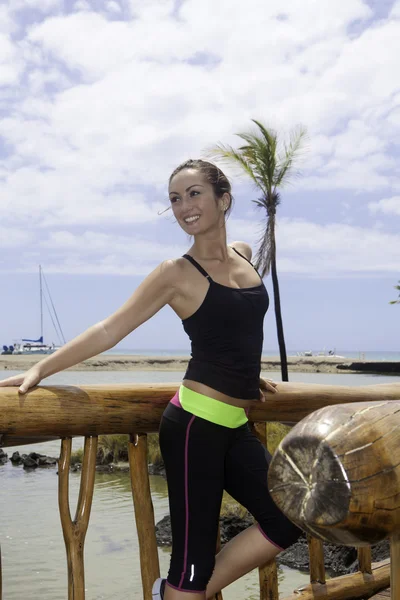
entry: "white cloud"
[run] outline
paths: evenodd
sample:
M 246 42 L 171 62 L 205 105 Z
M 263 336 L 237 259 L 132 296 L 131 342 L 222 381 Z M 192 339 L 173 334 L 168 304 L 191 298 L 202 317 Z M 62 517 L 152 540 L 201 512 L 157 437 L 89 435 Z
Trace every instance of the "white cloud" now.
M 10 86 L 18 84 L 22 69 L 22 65 L 19 59 L 16 47 L 7 33 L 0 33 L 0 86 Z
M 90 3 L 85 0 L 78 0 L 78 1 L 74 3 L 74 10 L 79 11 L 90 11 L 91 9 Z
M 0 248 L 17 248 L 22 246 L 29 242 L 33 239 L 33 235 L 30 233 L 22 231 L 16 228 L 6 227 L 0 225 Z M 1 257 L 4 258 L 4 256 Z
M 88 231 L 79 236 L 66 231 L 51 233 L 45 240 L 40 243 L 40 247 L 47 251 L 46 272 L 83 273 L 91 273 L 121 275 L 145 275 L 158 264 L 167 259 L 176 257 L 184 253 L 186 247 L 179 245 L 169 245 L 147 240 L 137 235 L 128 236 L 124 235 L 120 236 Z M 32 268 L 37 264 L 33 260 Z M 57 261 L 52 262 L 56 257 Z
M 26 9 L 34 9 L 39 11 L 45 13 L 61 8 L 64 3 L 59 0 L 11 0 L 9 4 L 10 4 L 10 10 L 14 12 Z
M 108 194 L 95 186 L 96 182 L 90 180 L 90 164 L 88 172 L 81 171 L 79 180 L 77 180 L 73 169 L 62 174 L 42 172 L 32 168 L 21 168 L 10 174 L 2 173 L 3 184 L 0 190 L 0 219 L 15 223 L 28 223 L 43 227 L 58 227 L 68 225 L 100 224 L 117 225 L 124 225 L 128 223 L 142 223 L 158 221 L 158 212 L 165 206 L 160 202 L 148 201 L 141 193 L 133 192 L 124 194 L 114 191 Z M 105 178 L 97 184 L 106 183 L 107 176 L 105 172 Z
M 111 12 L 114 13 L 118 14 L 121 13 L 121 5 L 117 2 L 113 0 L 109 0 L 111 1 L 106 2 L 106 9 Z
M 52 0 L 16 0 L 12 12 L 0 6 L 0 84 L 6 85 L 0 100 L 0 138 L 5 150 L 0 176 L 0 218 L 11 226 L 30 223 L 55 232 L 57 228 L 118 226 L 122 223 L 155 223 L 170 171 L 187 156 L 197 157 L 203 149 L 219 141 L 236 144 L 240 141 L 232 134 L 247 128 L 251 118 L 260 118 L 283 132 L 300 122 L 308 126 L 310 151 L 303 165 L 304 176 L 296 189 L 330 190 L 343 189 L 366 192 L 383 189 L 388 197 L 400 188 L 394 147 L 398 142 L 400 131 L 400 84 L 394 74 L 400 70 L 400 25 L 395 7 L 390 19 L 370 23 L 372 11 L 362 0 L 349 0 L 338 4 L 325 0 L 305 5 L 299 0 L 288 0 L 283 8 L 277 1 L 249 0 L 245 8 L 239 0 L 185 0 L 177 18 L 171 17 L 175 3 L 171 0 L 129 1 L 133 19 L 116 21 L 103 9 L 116 12 L 121 5 L 113 0 L 101 3 L 75 2 L 73 15 L 62 12 L 62 5 Z M 44 12 L 42 19 L 24 30 L 18 9 L 38 7 Z M 287 269 L 301 269 L 297 254 L 285 256 Z M 366 29 L 358 35 L 350 33 L 353 22 Z M 21 34 L 16 42 L 11 35 L 17 24 Z M 359 229 L 345 230 L 361 241 Z
M 5 5 L 1 6 L 0 4 L 0 32 L 4 32 L 9 33 L 14 27 L 14 23 L 10 13 L 8 9 Z
M 280 273 L 302 274 L 314 277 L 328 277 L 342 275 L 398 273 L 400 262 L 400 235 L 391 234 L 385 231 L 338 223 L 322 225 L 304 220 L 280 219 L 276 231 L 278 268 Z M 256 249 L 261 229 L 257 223 L 249 221 L 232 219 L 229 224 L 230 239 L 247 239 Z
M 390 215 L 400 216 L 400 196 L 397 196 L 389 198 L 383 199 L 377 202 L 373 202 L 368 204 L 368 208 L 372 214 L 381 213 L 385 214 Z
M 400 19 L 400 2 L 399 0 L 395 0 L 391 11 L 389 17 L 392 19 L 396 19 L 394 18 Z

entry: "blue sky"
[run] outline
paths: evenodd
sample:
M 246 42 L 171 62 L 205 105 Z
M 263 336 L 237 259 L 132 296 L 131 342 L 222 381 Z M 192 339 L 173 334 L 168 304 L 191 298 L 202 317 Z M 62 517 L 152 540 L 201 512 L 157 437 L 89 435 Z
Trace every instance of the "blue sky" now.
M 299 0 L 277 1 L 199 0 L 118 0 L 11 0 L 0 7 L 0 345 L 23 336 L 36 336 L 39 329 L 37 267 L 43 265 L 67 340 L 117 308 L 160 261 L 184 254 L 189 242 L 169 214 L 158 214 L 166 205 L 168 174 L 183 160 L 204 155 L 205 149 L 219 142 L 239 144 L 235 132 L 247 130 L 254 117 L 275 128 L 283 137 L 299 123 L 308 129 L 307 151 L 301 166 L 302 176 L 283 191 L 278 215 L 277 246 L 284 323 L 288 348 L 298 350 L 336 347 L 351 350 L 399 350 L 400 307 L 387 304 L 397 296 L 393 287 L 400 277 L 400 172 L 399 165 L 400 111 L 400 1 L 324 0 L 306 4 Z M 229 241 L 243 239 L 256 248 L 262 216 L 250 201 L 258 196 L 247 180 L 228 168 L 236 201 L 228 226 Z M 178 319 L 168 307 L 122 342 L 120 347 L 188 349 L 188 344 Z M 265 349 L 277 349 L 273 311 L 268 312 L 265 327 Z M 58 342 L 46 317 L 46 340 Z M 272 297 L 270 277 L 265 280 Z

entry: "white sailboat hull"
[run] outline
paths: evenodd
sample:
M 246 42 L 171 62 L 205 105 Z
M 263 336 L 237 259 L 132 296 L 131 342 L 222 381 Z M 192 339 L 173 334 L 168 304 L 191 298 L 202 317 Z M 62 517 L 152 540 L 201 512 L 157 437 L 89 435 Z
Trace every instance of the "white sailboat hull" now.
M 56 351 L 57 348 L 53 345 L 41 344 L 27 344 L 16 344 L 14 349 L 12 353 L 14 355 L 23 355 L 44 354 L 51 354 Z

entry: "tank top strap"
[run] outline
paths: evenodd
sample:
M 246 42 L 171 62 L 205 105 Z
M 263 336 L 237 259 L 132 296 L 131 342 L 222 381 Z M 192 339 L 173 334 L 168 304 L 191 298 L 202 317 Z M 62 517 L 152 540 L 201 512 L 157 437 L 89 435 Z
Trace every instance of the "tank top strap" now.
M 251 265 L 260 277 L 261 280 L 261 277 L 257 269 L 256 268 L 249 259 L 248 259 L 235 248 L 231 246 L 231 247 L 234 251 Z
M 203 268 L 193 257 L 187 254 L 184 254 L 183 257 L 187 259 L 200 273 L 210 281 L 212 281 L 212 279 L 210 275 Z

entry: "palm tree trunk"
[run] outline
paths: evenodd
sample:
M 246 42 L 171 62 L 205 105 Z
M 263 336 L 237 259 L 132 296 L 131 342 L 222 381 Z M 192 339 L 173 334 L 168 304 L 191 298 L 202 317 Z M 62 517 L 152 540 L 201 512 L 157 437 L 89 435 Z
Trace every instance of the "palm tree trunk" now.
M 273 285 L 274 303 L 277 333 L 280 355 L 282 381 L 289 382 L 288 373 L 287 356 L 284 335 L 282 319 L 280 299 L 279 285 L 276 264 L 276 258 L 275 249 L 273 250 L 271 261 L 271 273 Z

